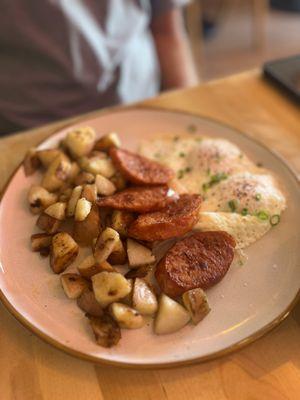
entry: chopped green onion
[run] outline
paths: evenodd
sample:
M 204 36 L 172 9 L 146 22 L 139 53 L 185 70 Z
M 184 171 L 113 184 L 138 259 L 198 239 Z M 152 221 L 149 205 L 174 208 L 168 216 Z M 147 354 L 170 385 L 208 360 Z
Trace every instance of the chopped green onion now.
M 179 155 L 179 157 L 183 158 L 184 157 L 187 155 L 183 152 L 180 152 Z
M 187 130 L 191 133 L 193 133 L 197 131 L 197 126 L 193 124 L 191 124 L 187 126 Z
M 210 184 L 211 186 L 217 183 L 219 183 L 219 182 L 228 178 L 228 175 L 226 173 L 222 172 L 211 176 Z
M 195 141 L 200 143 L 202 140 L 202 138 L 201 137 L 197 137 L 195 140 Z
M 255 196 L 255 200 L 257 201 L 261 200 L 261 196 L 262 197 L 260 193 L 257 193 Z
M 206 192 L 209 188 L 209 184 L 208 183 L 204 183 L 202 186 L 203 191 Z
M 180 179 L 182 179 L 184 176 L 184 170 L 179 170 L 177 174 L 177 178 Z
M 208 174 L 209 176 L 211 171 L 209 167 L 206 172 L 207 176 Z
M 192 171 L 192 168 L 190 167 L 186 167 L 185 170 L 186 174 L 187 173 Z
M 154 156 L 156 158 L 160 158 L 161 156 L 161 154 L 159 153 L 155 153 Z
M 262 162 L 258 162 L 257 161 L 256 166 L 260 168 L 264 166 L 263 165 Z
M 273 226 L 275 226 L 279 224 L 280 220 L 280 215 L 276 214 L 274 215 L 272 215 L 270 219 L 270 224 Z
M 235 212 L 237 208 L 237 204 L 236 200 L 230 200 L 229 202 L 228 200 L 228 205 L 231 211 L 231 212 Z
M 241 212 L 242 215 L 245 216 L 248 214 L 248 209 L 247 208 L 243 208 Z
M 261 220 L 267 220 L 269 219 L 269 215 L 264 211 L 260 211 L 255 215 Z
M 241 159 L 245 156 L 241 153 L 239 155 L 240 160 Z

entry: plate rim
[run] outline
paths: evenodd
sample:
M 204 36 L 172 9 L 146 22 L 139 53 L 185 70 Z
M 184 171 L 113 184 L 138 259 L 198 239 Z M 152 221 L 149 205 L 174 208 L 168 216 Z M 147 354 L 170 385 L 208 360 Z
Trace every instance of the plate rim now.
M 107 365 L 131 369 L 146 369 L 169 368 L 175 368 L 179 366 L 185 366 L 204 362 L 214 360 L 239 350 L 261 338 L 278 326 L 286 319 L 300 299 L 300 286 L 298 291 L 293 299 L 290 303 L 279 315 L 266 325 L 243 339 L 224 349 L 202 356 L 180 361 L 171 361 L 164 363 L 146 363 L 144 364 L 131 362 L 131 363 L 109 360 L 83 352 L 75 350 L 52 338 L 37 327 L 23 316 L 8 300 L 0 287 L 0 300 L 8 312 L 23 326 L 40 338 L 46 343 L 67 354 L 80 359 L 102 365 Z M 300 180 L 297 173 L 277 151 L 269 149 L 267 145 L 243 131 L 234 127 L 227 123 L 211 117 L 187 111 L 161 107 L 157 106 L 142 105 L 116 107 L 109 110 L 103 110 L 98 116 L 86 115 L 70 124 L 60 127 L 37 143 L 36 146 L 39 146 L 51 137 L 62 131 L 82 123 L 86 120 L 92 119 L 96 119 L 107 114 L 136 111 L 156 111 L 184 115 L 202 119 L 212 123 L 218 124 L 239 133 L 265 150 L 270 153 L 282 163 L 287 169 L 300 189 Z M 0 194 L 0 204 L 11 182 L 16 174 L 22 166 L 22 161 L 16 167 L 7 180 Z

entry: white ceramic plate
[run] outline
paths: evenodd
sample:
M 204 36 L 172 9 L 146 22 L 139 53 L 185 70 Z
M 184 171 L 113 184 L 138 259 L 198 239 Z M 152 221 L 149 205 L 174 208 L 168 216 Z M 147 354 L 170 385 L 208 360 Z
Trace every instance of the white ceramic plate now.
M 258 143 L 229 127 L 195 116 L 173 112 L 138 109 L 107 114 L 80 124 L 93 126 L 100 134 L 113 130 L 118 132 L 125 147 L 135 150 L 140 139 L 161 133 L 185 134 L 191 124 L 197 126 L 197 132 L 214 137 L 223 137 L 235 143 L 255 161 L 263 161 L 264 165 L 274 171 L 284 185 L 288 200 L 288 209 L 284 212 L 281 222 L 259 241 L 247 249 L 249 260 L 243 267 L 233 266 L 222 281 L 207 292 L 212 311 L 197 327 L 189 325 L 179 332 L 164 336 L 155 336 L 148 325 L 138 331 L 123 331 L 121 343 L 113 349 L 105 349 L 96 345 L 86 319 L 73 301 L 67 299 L 61 289 L 58 276 L 51 272 L 48 259 L 43 259 L 30 250 L 30 236 L 35 229 L 35 218 L 28 210 L 26 194 L 31 184 L 38 181 L 38 176 L 25 178 L 22 167 L 17 170 L 5 192 L 0 207 L 0 284 L 2 300 L 8 308 L 21 322 L 47 341 L 68 352 L 95 361 L 132 366 L 165 366 L 209 359 L 236 349 L 262 335 L 280 322 L 288 313 L 299 296 L 300 274 L 300 238 L 299 234 L 300 218 L 299 208 L 300 200 L 299 184 L 290 169 L 274 154 Z M 54 147 L 64 135 L 66 129 L 49 138 L 40 148 Z

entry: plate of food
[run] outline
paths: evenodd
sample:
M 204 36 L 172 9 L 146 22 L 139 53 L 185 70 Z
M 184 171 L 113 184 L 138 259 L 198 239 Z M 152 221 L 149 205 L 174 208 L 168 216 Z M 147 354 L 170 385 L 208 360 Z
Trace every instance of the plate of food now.
M 93 361 L 125 366 L 158 367 L 184 364 L 211 359 L 237 349 L 265 334 L 286 317 L 299 297 L 300 274 L 299 263 L 300 238 L 298 233 L 300 192 L 297 178 L 281 158 L 250 137 L 230 127 L 202 117 L 178 112 L 148 109 L 128 109 L 105 114 L 58 131 L 36 148 L 29 150 L 22 165 L 17 169 L 6 188 L 0 206 L 0 277 L 1 299 L 12 314 L 27 327 L 49 343 L 69 353 Z

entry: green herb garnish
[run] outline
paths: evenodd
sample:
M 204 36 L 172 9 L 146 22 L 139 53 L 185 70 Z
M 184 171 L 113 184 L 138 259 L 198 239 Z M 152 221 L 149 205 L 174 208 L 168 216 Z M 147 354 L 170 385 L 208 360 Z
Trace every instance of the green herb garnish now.
M 179 157 L 183 158 L 184 157 L 187 155 L 183 152 L 180 152 L 179 155 Z
M 159 153 L 155 153 L 154 156 L 156 158 L 160 158 L 161 156 L 161 154 Z
M 209 175 L 210 175 L 211 170 L 210 169 L 209 167 L 206 171 L 206 174 Z
M 190 167 L 186 167 L 185 170 L 186 173 L 188 173 L 192 171 L 192 168 Z
M 222 172 L 211 176 L 211 178 L 209 182 L 203 184 L 202 187 L 203 191 L 207 191 L 207 190 L 221 181 L 227 179 L 228 177 L 228 175 L 226 173 Z
M 243 208 L 241 212 L 241 215 L 245 216 L 248 215 L 248 209 L 247 208 Z
M 263 165 L 262 162 L 258 162 L 257 161 L 256 166 L 260 168 L 264 166 Z
M 276 214 L 274 215 L 272 215 L 270 219 L 270 224 L 273 226 L 275 226 L 279 224 L 280 220 L 280 215 Z
M 209 188 L 209 184 L 208 183 L 204 183 L 202 186 L 202 189 L 205 193 Z
M 265 211 L 260 211 L 256 213 L 256 216 L 261 220 L 268 220 L 269 218 L 268 212 L 267 214 Z
M 235 212 L 237 208 L 237 201 L 235 200 L 230 200 L 229 202 L 228 200 L 228 205 L 231 211 L 231 212 Z
M 260 201 L 262 196 L 260 195 L 262 194 L 258 193 L 255 195 L 255 200 L 258 201 Z
M 178 179 L 182 179 L 184 176 L 184 172 L 185 174 L 184 170 L 179 170 L 177 173 L 177 177 Z
M 191 133 L 195 133 L 197 130 L 197 126 L 193 124 L 191 124 L 187 126 L 187 130 Z

